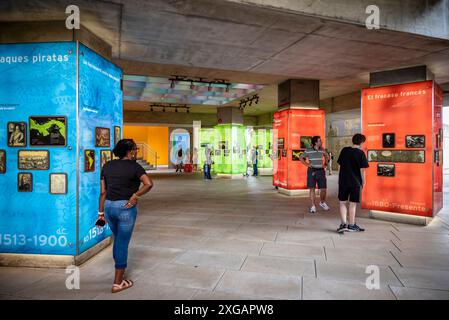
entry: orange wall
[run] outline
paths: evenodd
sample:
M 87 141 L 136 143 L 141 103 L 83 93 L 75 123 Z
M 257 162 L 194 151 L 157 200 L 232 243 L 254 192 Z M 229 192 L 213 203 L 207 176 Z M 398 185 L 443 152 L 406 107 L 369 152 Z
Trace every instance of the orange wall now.
M 158 156 L 158 165 L 168 165 L 169 141 L 169 127 L 151 126 L 129 126 L 125 125 L 123 129 L 123 137 L 132 139 L 137 142 L 144 142 L 157 152 Z

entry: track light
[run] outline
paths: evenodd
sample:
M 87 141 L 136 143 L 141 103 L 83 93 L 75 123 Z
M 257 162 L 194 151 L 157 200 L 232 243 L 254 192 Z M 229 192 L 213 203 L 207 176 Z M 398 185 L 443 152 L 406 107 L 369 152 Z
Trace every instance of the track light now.
M 173 80 L 171 80 L 170 87 L 172 89 L 176 88 L 175 87 L 175 81 Z
M 163 108 L 163 112 L 166 112 L 165 107 Z
M 189 113 L 190 113 L 190 109 L 188 107 L 186 112 Z
M 191 81 L 190 88 L 192 90 L 193 90 L 195 86 L 194 85 L 193 81 Z
M 177 113 L 178 112 L 178 108 L 175 108 L 175 112 Z
M 227 84 L 226 86 L 226 90 L 224 91 L 229 92 L 230 88 L 230 84 Z
M 209 82 L 208 91 L 211 91 L 212 89 L 212 82 Z
M 153 112 L 154 110 L 152 105 L 150 111 Z

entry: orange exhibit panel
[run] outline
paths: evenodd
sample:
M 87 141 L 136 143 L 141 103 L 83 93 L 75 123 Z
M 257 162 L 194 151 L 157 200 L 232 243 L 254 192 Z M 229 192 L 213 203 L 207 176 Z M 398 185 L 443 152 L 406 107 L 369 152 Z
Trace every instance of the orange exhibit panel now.
M 273 185 L 277 187 L 289 190 L 296 190 L 307 189 L 307 168 L 299 162 L 299 157 L 304 150 L 310 146 L 311 138 L 316 135 L 322 138 L 323 143 L 325 143 L 325 114 L 324 110 L 305 109 L 286 109 L 274 113 L 273 134 L 273 150 L 277 150 L 273 154 Z
M 363 189 L 362 196 L 362 208 L 378 211 L 405 214 L 426 217 L 433 217 L 442 208 L 442 92 L 438 85 L 432 81 L 425 81 L 412 83 L 362 89 L 362 132 L 368 137 L 364 147 L 369 161 L 369 167 L 366 171 L 366 184 Z

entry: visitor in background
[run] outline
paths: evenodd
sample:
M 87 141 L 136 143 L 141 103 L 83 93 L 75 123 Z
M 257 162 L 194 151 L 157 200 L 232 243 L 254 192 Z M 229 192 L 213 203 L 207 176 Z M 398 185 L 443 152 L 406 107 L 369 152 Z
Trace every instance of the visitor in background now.
M 332 175 L 333 171 L 332 167 L 333 163 L 334 157 L 332 152 L 328 152 L 328 162 L 327 167 L 329 175 Z M 327 150 L 326 151 L 327 153 Z
M 364 183 L 364 169 L 369 166 L 365 153 L 362 150 L 362 146 L 366 139 L 365 135 L 359 134 L 355 134 L 352 139 L 353 146 L 343 148 L 337 161 L 340 167 L 339 170 L 339 185 L 338 196 L 340 203 L 341 226 L 336 231 L 342 233 L 346 231 L 353 232 L 360 232 L 365 230 L 358 226 L 355 222 L 356 209 L 357 205 L 360 201 L 360 193 Z M 349 222 L 348 219 L 348 212 L 347 203 L 349 199 Z
M 328 161 L 328 156 L 322 145 L 322 139 L 318 136 L 314 136 L 312 139 L 312 147 L 305 150 L 305 152 L 301 154 L 300 159 L 302 164 L 308 167 L 307 174 L 307 186 L 310 190 L 310 197 L 312 205 L 309 210 L 310 213 L 316 213 L 316 196 L 315 189 L 317 185 L 320 190 L 320 202 L 319 204 L 322 209 L 326 211 L 330 210 L 329 206 L 325 203 L 326 198 L 327 184 L 325 169 Z
M 127 289 L 133 286 L 133 281 L 124 278 L 124 274 L 127 267 L 128 249 L 137 215 L 137 204 L 140 197 L 150 191 L 153 186 L 153 183 L 144 170 L 141 165 L 136 162 L 137 152 L 137 147 L 135 143 L 132 139 L 123 139 L 118 142 L 113 151 L 114 155 L 119 159 L 107 162 L 102 169 L 101 174 L 101 191 L 99 201 L 99 206 L 98 219 L 107 222 L 114 236 L 113 252 L 113 256 L 115 263 L 115 277 L 113 286 L 111 292 L 114 293 Z
M 251 156 L 251 160 L 253 167 L 253 176 L 258 176 L 258 152 L 256 147 L 253 147 L 252 153 Z
M 206 147 L 205 154 L 204 174 L 204 179 L 206 180 L 210 180 L 212 179 L 211 174 L 212 156 L 212 150 L 208 147 Z
M 182 168 L 183 164 L 184 154 L 182 148 L 183 147 L 180 147 L 177 152 L 176 157 L 176 173 L 180 172 L 181 174 L 182 172 Z
M 193 149 L 192 160 L 193 170 L 194 172 L 198 170 L 198 150 L 196 147 Z

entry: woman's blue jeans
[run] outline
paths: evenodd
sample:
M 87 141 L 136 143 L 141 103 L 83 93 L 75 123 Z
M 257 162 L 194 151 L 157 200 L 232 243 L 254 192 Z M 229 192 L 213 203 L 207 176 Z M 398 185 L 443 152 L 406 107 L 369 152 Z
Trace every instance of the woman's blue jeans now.
M 128 248 L 137 216 L 137 207 L 135 206 L 129 209 L 124 208 L 124 207 L 128 201 L 126 200 L 114 201 L 106 200 L 104 208 L 105 217 L 114 236 L 113 251 L 113 256 L 115 263 L 115 269 L 127 269 Z

